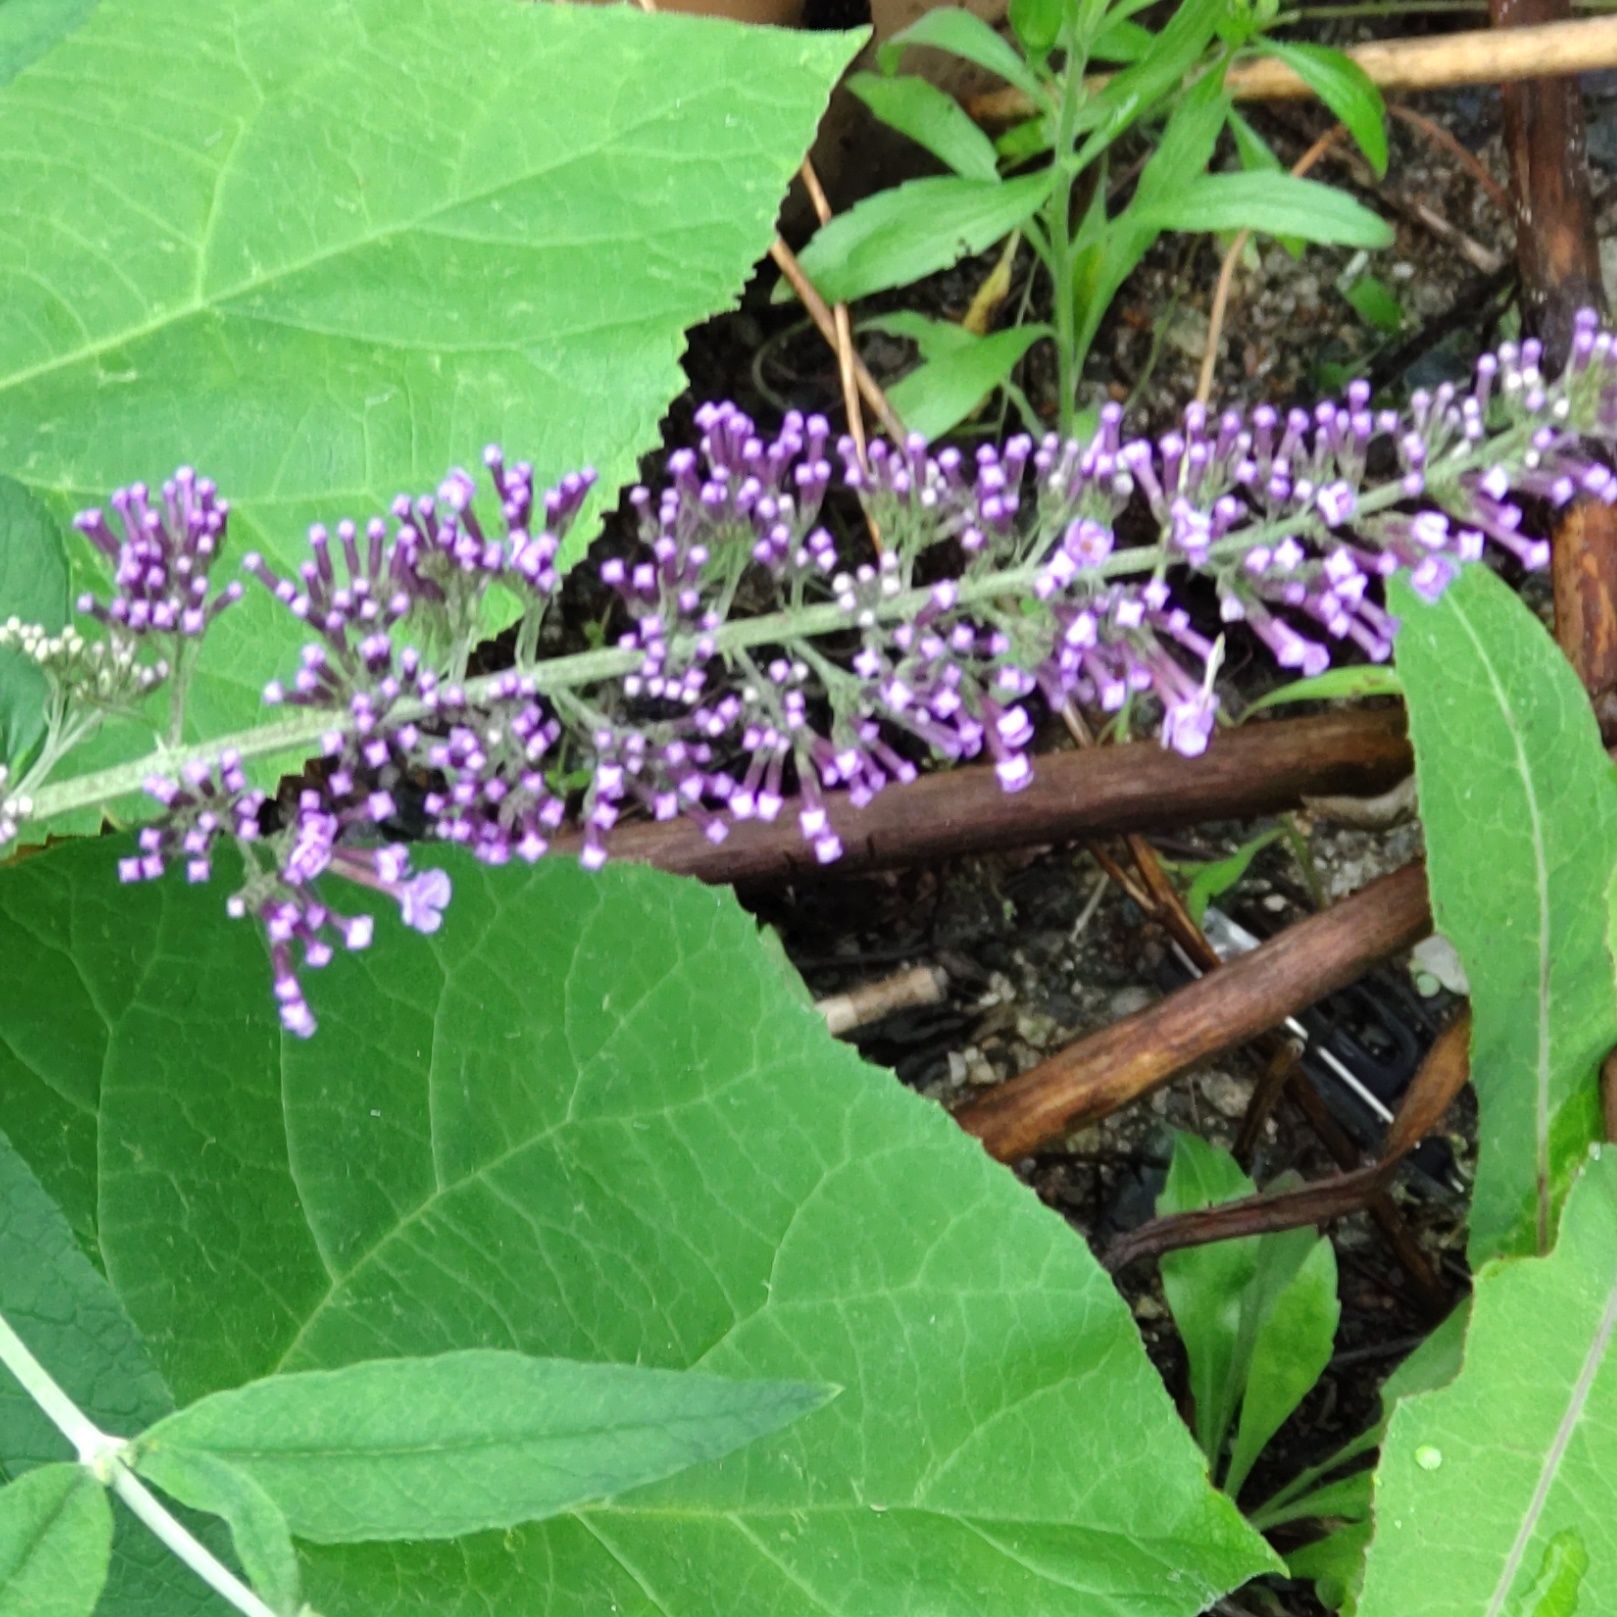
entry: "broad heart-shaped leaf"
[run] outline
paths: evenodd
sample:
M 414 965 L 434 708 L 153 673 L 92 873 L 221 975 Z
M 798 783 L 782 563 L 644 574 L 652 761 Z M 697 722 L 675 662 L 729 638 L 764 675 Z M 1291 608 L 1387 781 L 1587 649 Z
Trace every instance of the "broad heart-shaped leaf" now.
M 1611 1509 L 1617 1447 L 1617 1155 L 1608 1149 L 1588 1166 L 1566 1205 L 1558 1242 L 1550 1258 L 1498 1260 L 1478 1275 L 1463 1368 L 1447 1387 L 1401 1400 L 1392 1417 L 1374 1489 L 1375 1536 L 1368 1555 L 1359 1617 L 1385 1617 L 1419 1611 L 1423 1617 L 1519 1617 L 1568 1609 L 1556 1589 L 1576 1584 L 1580 1559 L 1591 1571 L 1581 1608 L 1591 1614 L 1610 1609 L 1609 1570 L 1617 1565 L 1617 1512 Z
M 187 461 L 213 477 L 232 502 L 232 556 L 254 548 L 283 563 L 301 558 L 307 523 L 372 515 L 401 491 L 431 492 L 452 464 L 474 465 L 490 440 L 533 462 L 540 483 L 587 464 L 598 468 L 606 501 L 652 443 L 665 405 L 681 386 L 683 330 L 731 302 L 769 239 L 777 206 L 856 39 L 609 8 L 488 0 L 229 0 L 183 8 L 164 0 L 103 0 L 76 31 L 0 90 L 0 190 L 11 226 L 0 237 L 0 464 L 65 515 L 140 477 L 153 482 Z M 256 712 L 259 692 L 300 640 L 295 623 L 255 590 L 210 633 L 191 709 L 193 733 L 219 734 Z
M 4 1135 L 0 1135 L 0 1312 L 77 1406 L 104 1431 L 131 1436 L 171 1412 L 169 1392 L 113 1291 L 81 1251 L 62 1214 Z M 159 1617 L 212 1617 L 230 1609 L 125 1512 L 118 1511 L 105 1599 L 110 1609 Z M 0 1482 L 32 1473 L 38 1467 L 70 1458 L 72 1448 L 4 1369 L 0 1371 Z
M 92 10 L 98 0 L 0 0 L 0 86 L 5 83 L 79 24 Z
M 282 1039 L 265 987 L 262 945 L 220 915 L 221 891 L 165 884 L 119 889 L 107 845 L 66 845 L 0 872 L 0 947 L 35 997 L 60 989 L 66 947 L 87 994 L 73 1009 L 101 1031 L 71 1056 L 96 1146 L 89 1169 L 46 1130 L 27 1131 L 45 1171 L 83 1197 L 110 1275 L 180 1396 L 192 1398 L 266 1374 L 476 1348 L 843 1386 L 838 1399 L 774 1437 L 608 1504 L 452 1544 L 311 1549 L 305 1563 L 306 1596 L 321 1612 L 518 1614 L 731 1617 L 779 1614 L 1090 1617 L 1097 1611 L 1187 1617 L 1273 1559 L 1206 1479 L 1206 1468 L 1145 1358 L 1127 1310 L 1080 1240 L 937 1110 L 833 1042 L 733 898 L 642 869 L 611 867 L 594 877 L 563 860 L 496 873 L 453 859 L 456 900 L 444 929 L 426 940 L 383 919 L 373 951 L 327 967 L 316 1040 Z M 14 994 L 0 1019 L 12 1051 L 6 1110 L 62 1119 L 55 1055 Z
M 112 1536 L 112 1513 L 104 1488 L 77 1462 L 45 1465 L 0 1490 L 0 1612 L 9 1617 L 90 1617 L 101 1595 L 106 1576 Z
M 66 550 L 56 522 L 26 487 L 11 478 L 0 476 L 0 625 L 13 618 L 57 631 L 65 623 L 68 607 L 68 566 Z M 29 757 L 43 733 L 48 686 L 36 667 L 17 650 L 0 650 L 0 765 L 11 764 L 14 770 Z
M 801 1382 L 737 1381 L 686 1371 L 534 1358 L 507 1351 L 475 1349 L 423 1358 L 372 1360 L 336 1370 L 283 1374 L 208 1396 L 168 1417 L 139 1439 L 142 1471 L 170 1456 L 213 1455 L 263 1488 L 298 1537 L 320 1543 L 446 1538 L 538 1520 L 655 1481 L 777 1430 L 825 1403 L 835 1390 Z
M 1534 616 L 1497 577 L 1481 567 L 1467 567 L 1434 606 L 1398 585 L 1392 599 L 1402 621 L 1395 652 L 1408 706 L 1436 928 L 1455 945 L 1469 980 L 1474 1023 L 1470 1071 L 1479 1102 L 1479 1163 L 1471 1210 L 1470 1251 L 1474 1264 L 1502 1251 L 1548 1250 L 1561 1197 L 1588 1144 L 1599 1136 L 1598 1064 L 1617 1040 L 1617 997 L 1605 949 L 1602 895 L 1617 863 L 1617 787 L 1592 712 L 1572 670 Z

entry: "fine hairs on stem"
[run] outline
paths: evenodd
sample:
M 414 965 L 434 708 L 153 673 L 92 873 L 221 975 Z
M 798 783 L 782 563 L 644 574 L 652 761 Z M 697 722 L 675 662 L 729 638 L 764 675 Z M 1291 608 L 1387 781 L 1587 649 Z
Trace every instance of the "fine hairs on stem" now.
M 152 1493 L 126 1464 L 127 1447 L 124 1440 L 101 1431 L 82 1413 L 4 1318 L 0 1315 L 0 1362 L 76 1451 L 79 1460 L 103 1486 L 110 1488 L 171 1552 L 246 1617 L 277 1617 L 277 1613 L 207 1548 Z
M 1314 675 L 1340 654 L 1386 659 L 1395 629 L 1381 587 L 1397 571 L 1428 600 L 1488 549 L 1528 568 L 1548 561 L 1528 513 L 1617 490 L 1600 450 L 1617 436 L 1617 370 L 1611 334 L 1582 317 L 1564 373 L 1546 379 L 1535 342 L 1482 357 L 1472 387 L 1415 394 L 1403 412 L 1374 408 L 1363 383 L 1312 410 L 1210 411 L 1197 402 L 1159 439 L 1130 438 L 1112 406 L 1088 442 L 1020 436 L 968 456 L 918 440 L 834 443 L 824 418 L 789 413 L 773 437 L 729 403 L 698 410 L 699 444 L 670 454 L 661 486 L 628 494 L 633 540 L 593 564 L 613 603 L 605 646 L 549 656 L 562 545 L 592 486 L 587 472 L 538 492 L 532 467 L 487 451 L 484 491 L 456 469 L 432 495 L 396 500 L 389 517 L 311 529 L 307 559 L 288 572 L 251 553 L 240 564 L 307 635 L 295 673 L 264 687 L 271 721 L 99 772 L 59 778 L 67 729 L 82 737 L 187 669 L 208 626 L 241 592 L 208 582 L 224 547 L 228 508 L 208 481 L 185 469 L 156 491 L 137 484 L 77 523 L 115 568 L 111 599 L 81 601 L 102 638 L 0 626 L 0 645 L 21 646 L 51 681 L 59 720 L 39 759 L 0 786 L 0 844 L 54 815 L 143 792 L 155 813 L 118 869 L 125 881 L 155 880 L 177 862 L 190 882 L 208 881 L 219 844 L 238 849 L 245 875 L 225 906 L 264 928 L 282 1022 L 299 1035 L 315 1029 L 300 973 L 372 941 L 373 917 L 332 907 L 345 890 L 383 893 L 412 928 L 436 931 L 452 892 L 444 870 L 413 870 L 406 836 L 448 841 L 488 864 L 539 858 L 563 825 L 580 830 L 584 865 L 598 867 L 625 812 L 692 819 L 715 842 L 737 821 L 793 813 L 816 860 L 842 853 L 825 807 L 832 792 L 858 805 L 933 765 L 986 756 L 1007 792 L 1029 782 L 1038 716 L 1075 702 L 1156 725 L 1164 745 L 1193 756 L 1213 739 L 1224 633 L 1237 624 L 1283 668 Z M 516 667 L 462 677 L 495 583 L 522 602 Z M 292 753 L 321 759 L 292 806 L 270 806 L 249 765 Z

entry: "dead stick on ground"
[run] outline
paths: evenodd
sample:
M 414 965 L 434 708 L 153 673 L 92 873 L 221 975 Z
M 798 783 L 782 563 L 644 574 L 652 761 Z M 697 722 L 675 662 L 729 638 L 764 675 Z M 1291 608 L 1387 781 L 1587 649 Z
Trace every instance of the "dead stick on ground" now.
M 1243 229 L 1236 234 L 1225 254 L 1217 281 L 1209 319 L 1208 332 L 1201 364 L 1196 395 L 1199 402 L 1206 404 L 1211 396 L 1224 321 L 1236 267 L 1253 232 Z M 1347 132 L 1339 122 L 1316 140 L 1290 170 L 1293 177 L 1303 177 Z
M 1435 37 L 1403 38 L 1352 45 L 1345 51 L 1383 91 L 1413 91 L 1474 84 L 1491 84 L 1617 68 L 1617 18 L 1608 16 L 1514 29 L 1506 37 L 1493 30 L 1475 30 Z M 1275 59 L 1264 59 L 1234 67 L 1225 81 L 1233 97 L 1242 101 L 1313 99 L 1313 91 L 1298 75 Z M 1031 104 L 1022 92 L 1009 88 L 971 98 L 965 105 L 974 118 L 992 124 L 1016 122 L 1032 114 Z M 1096 75 L 1086 79 L 1086 90 L 1100 90 L 1112 75 Z
M 1304 796 L 1379 793 L 1410 772 L 1411 758 L 1400 712 L 1352 711 L 1247 725 L 1225 734 L 1203 756 L 1189 760 L 1149 742 L 1043 755 L 1025 789 L 1006 795 L 990 767 L 969 767 L 928 775 L 901 790 L 886 791 L 861 810 L 836 793 L 826 803 L 831 822 L 845 848 L 843 859 L 818 867 L 804 847 L 791 803 L 774 822 L 739 821 L 716 846 L 690 822 L 624 824 L 614 835 L 613 855 L 714 882 L 738 883 L 840 878 L 873 869 L 921 863 L 941 857 L 1120 833 L 1175 829 L 1212 819 L 1240 819 L 1297 808 Z M 577 845 L 558 839 L 558 852 Z
M 823 997 L 814 1003 L 832 1035 L 841 1036 L 866 1026 L 900 1010 L 932 1006 L 942 1002 L 946 986 L 945 975 L 935 967 L 916 966 L 870 983 L 862 984 L 846 992 Z
M 999 1160 L 1013 1161 L 1146 1095 L 1189 1066 L 1250 1039 L 1351 982 L 1369 966 L 1417 942 L 1432 926 L 1423 865 L 1416 863 L 1379 880 L 1321 914 L 1313 916 L 1154 1005 L 1089 1036 L 962 1108 L 956 1119 Z

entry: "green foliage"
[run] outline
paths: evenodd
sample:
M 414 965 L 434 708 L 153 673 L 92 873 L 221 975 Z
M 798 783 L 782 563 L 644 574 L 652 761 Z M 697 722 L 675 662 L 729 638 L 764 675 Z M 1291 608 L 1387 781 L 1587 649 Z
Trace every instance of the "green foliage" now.
M 1367 325 L 1385 335 L 1393 335 L 1403 328 L 1405 317 L 1402 303 L 1388 283 L 1374 275 L 1362 274 L 1341 289 L 1344 299 Z
M 54 633 L 66 623 L 69 601 L 67 556 L 57 524 L 30 491 L 12 478 L 0 476 L 0 623 L 14 616 L 23 622 L 40 624 Z M 0 763 L 14 766 L 31 756 L 45 732 L 48 688 L 42 674 L 16 651 L 0 649 Z
M 0 87 L 82 22 L 99 0 L 0 0 Z
M 1492 1262 L 1478 1275 L 1463 1368 L 1448 1386 L 1402 1400 L 1392 1417 L 1375 1483 L 1376 1532 L 1367 1560 L 1359 1617 L 1386 1617 L 1418 1610 L 1429 1617 L 1543 1617 L 1573 1611 L 1585 1570 L 1617 1565 L 1617 1516 L 1609 1507 L 1617 1454 L 1617 1356 L 1610 1351 L 1617 1322 L 1617 1155 L 1593 1156 L 1567 1202 L 1553 1256 Z M 1604 1588 L 1597 1599 L 1587 1610 L 1603 1609 Z
M 1399 586 L 1393 605 L 1402 620 L 1396 658 L 1408 705 L 1436 925 L 1458 951 L 1470 985 L 1474 1025 L 1470 1071 L 1479 1102 L 1479 1168 L 1471 1209 L 1470 1250 L 1474 1263 L 1501 1252 L 1548 1251 L 1561 1198 L 1589 1143 L 1599 1137 L 1598 1064 L 1617 1041 L 1617 998 L 1607 957 L 1602 896 L 1617 859 L 1617 786 L 1585 694 L 1552 640 L 1522 602 L 1487 568 L 1469 567 L 1434 606 Z
M 1293 176 L 1247 172 L 1236 174 L 1202 174 L 1142 212 L 1139 223 L 1156 229 L 1226 231 L 1246 229 L 1322 243 L 1378 248 L 1392 244 L 1391 227 L 1349 196 L 1322 183 Z
M 1192 873 L 1184 894 L 1185 906 L 1192 919 L 1200 926 L 1210 904 L 1240 883 L 1258 853 L 1281 837 L 1284 833 L 1278 828 L 1271 828 L 1249 839 L 1223 859 L 1182 864 L 1174 867 L 1180 873 Z
M 1028 348 L 1048 332 L 1044 326 L 1031 323 L 979 337 L 949 322 L 937 322 L 950 336 L 936 342 L 934 355 L 888 390 L 890 400 L 910 429 L 929 437 L 939 436 L 970 416 L 996 387 L 1003 384 Z
M 1330 1358 L 1339 1314 L 1334 1253 L 1329 1242 L 1308 1228 L 1181 1249 L 1164 1255 L 1160 1267 L 1167 1300 L 1188 1355 L 1196 1437 L 1230 1496 L 1237 1496 L 1263 1448 L 1312 1387 Z M 1158 1205 L 1158 1215 L 1199 1210 L 1255 1193 L 1251 1182 L 1229 1155 L 1189 1134 L 1176 1135 L 1172 1166 Z M 1234 1427 L 1227 1463 L 1224 1449 Z
M 0 465 L 61 517 L 139 474 L 153 480 L 193 461 L 231 491 L 235 545 L 294 564 L 305 522 L 371 515 L 399 493 L 434 489 L 450 464 L 474 462 L 491 439 L 534 462 L 540 484 L 595 458 L 607 502 L 649 444 L 680 383 L 682 331 L 731 301 L 769 239 L 777 206 L 854 39 L 604 8 L 478 0 L 223 0 L 198 9 L 156 0 L 103 0 L 72 34 L 0 90 L 0 188 L 16 226 L 0 242 Z M 253 593 L 209 635 L 189 711 L 194 734 L 222 733 L 256 710 L 264 648 L 290 649 L 290 623 Z
M 1043 171 L 1003 182 L 947 177 L 916 179 L 879 193 L 836 217 L 818 231 L 799 257 L 802 268 L 827 300 L 846 302 L 918 279 L 988 247 L 1028 220 L 1047 198 L 1054 178 Z
M 731 898 L 637 868 L 587 874 L 556 860 L 523 875 L 455 860 L 455 917 L 431 940 L 389 924 L 373 952 L 332 962 L 316 1041 L 283 1039 L 261 988 L 260 946 L 245 929 L 218 929 L 210 894 L 178 884 L 117 889 L 105 845 L 77 845 L 0 870 L 0 937 L 19 962 L 0 1060 L 8 1118 L 53 1187 L 67 1196 L 173 1387 L 194 1400 L 258 1377 L 478 1349 L 843 1386 L 841 1396 L 779 1435 L 604 1504 L 457 1542 L 303 1549 L 306 1597 L 321 1611 L 531 1613 L 539 1588 L 551 1613 L 620 1611 L 716 1617 L 803 1605 L 852 1617 L 910 1602 L 945 1617 L 995 1610 L 1086 1617 L 1100 1604 L 1188 1617 L 1273 1559 L 1216 1492 L 1145 1358 L 1126 1308 L 1081 1243 L 935 1109 L 834 1043 Z M 9 1033 L 22 999 L 55 992 L 67 947 L 90 998 L 76 1016 L 95 1054 L 78 1090 L 90 1156 L 52 1136 L 61 1072 L 86 1054 Z
M 0 1134 L 0 1313 L 93 1425 L 116 1432 L 135 1432 L 170 1413 L 172 1396 L 115 1294 L 83 1253 L 61 1213 L 7 1139 Z M 121 1512 L 116 1523 L 103 1610 L 149 1610 L 164 1617 L 217 1617 L 225 1608 L 142 1528 Z M 32 1473 L 34 1468 L 71 1457 L 72 1448 L 12 1380 L 0 1369 L 0 1483 Z
M 267 1493 L 248 1472 L 211 1453 L 197 1450 L 171 1449 L 141 1454 L 139 1472 L 176 1500 L 228 1522 L 236 1558 L 253 1589 L 278 1613 L 291 1614 L 299 1608 L 301 1576 L 287 1518 Z
M 58 1463 L 36 1468 L 25 1477 L 0 1490 L 0 1612 L 17 1617 L 89 1617 L 96 1607 L 105 1581 L 112 1538 L 112 1513 L 104 1491 L 87 1470 L 76 1464 Z
M 1259 230 L 1296 245 L 1306 240 L 1380 248 L 1392 240 L 1386 224 L 1344 193 L 1286 174 L 1223 93 L 1224 72 L 1237 51 L 1249 47 L 1287 60 L 1352 132 L 1379 173 L 1385 169 L 1387 150 L 1382 99 L 1363 71 L 1339 52 L 1272 41 L 1261 31 L 1275 20 L 1275 6 L 1251 8 L 1237 0 L 1181 0 L 1155 33 L 1133 20 L 1140 0 L 1012 0 L 1013 45 L 965 10 L 935 9 L 877 51 L 878 73 L 857 75 L 854 88 L 878 116 L 952 168 L 954 177 L 913 181 L 866 199 L 822 228 L 802 255 L 803 266 L 827 299 L 846 300 L 908 284 L 1021 230 L 1038 258 L 1051 290 L 1052 324 L 1036 332 L 1056 345 L 1062 429 L 1076 429 L 1078 377 L 1102 319 L 1124 280 L 1163 232 Z M 958 56 L 1000 77 L 1029 98 L 1033 114 L 990 146 L 955 103 L 922 79 L 896 73 L 907 47 L 923 45 Z M 1106 177 L 1107 157 L 1126 131 L 1159 123 L 1159 147 L 1125 205 L 1112 213 Z M 977 374 L 1002 385 L 1015 363 L 1009 343 L 978 362 Z M 1244 174 L 1210 173 L 1224 128 L 1230 128 Z M 1092 91 L 1083 76 L 1093 60 L 1125 63 L 1107 83 Z M 941 407 L 927 412 L 928 421 L 954 425 L 960 416 Z M 915 376 L 915 389 L 946 379 L 927 368 Z M 1050 166 L 1020 173 L 1025 164 L 1047 156 Z
M 913 76 L 896 77 L 860 71 L 849 78 L 846 86 L 870 107 L 880 119 L 932 153 L 940 161 L 963 178 L 985 181 L 997 180 L 998 162 L 993 143 L 956 100 L 927 80 Z
M 1333 1523 L 1327 1532 L 1287 1554 L 1288 1569 L 1294 1577 L 1312 1579 L 1318 1600 L 1331 1610 L 1351 1609 L 1362 1582 L 1365 1553 L 1371 1537 L 1371 1471 L 1362 1469 L 1334 1476 L 1373 1452 L 1382 1443 L 1392 1412 L 1401 1398 L 1447 1385 L 1459 1371 L 1470 1312 L 1468 1299 L 1453 1310 L 1399 1365 L 1380 1388 L 1380 1420 L 1322 1462 L 1307 1469 L 1249 1513 L 1249 1521 L 1266 1531 L 1286 1523 L 1315 1520 Z
M 736 1381 L 683 1371 L 533 1358 L 506 1351 L 473 1349 L 425 1358 L 374 1360 L 335 1370 L 279 1375 L 203 1398 L 159 1422 L 137 1441 L 137 1469 L 166 1488 L 192 1461 L 220 1460 L 262 1492 L 298 1538 L 328 1545 L 390 1539 L 447 1539 L 539 1520 L 658 1480 L 736 1449 L 817 1409 L 834 1390 L 796 1382 Z
M 1267 38 L 1260 43 L 1262 52 L 1286 64 L 1305 82 L 1348 131 L 1380 178 L 1385 176 L 1388 162 L 1385 104 L 1380 92 L 1363 68 L 1339 51 L 1312 44 L 1294 44 Z
M 1304 701 L 1357 700 L 1372 696 L 1397 696 L 1402 694 L 1402 685 L 1396 670 L 1388 666 L 1367 664 L 1335 667 L 1319 675 L 1295 680 L 1266 693 L 1248 705 L 1242 720 L 1268 708 Z

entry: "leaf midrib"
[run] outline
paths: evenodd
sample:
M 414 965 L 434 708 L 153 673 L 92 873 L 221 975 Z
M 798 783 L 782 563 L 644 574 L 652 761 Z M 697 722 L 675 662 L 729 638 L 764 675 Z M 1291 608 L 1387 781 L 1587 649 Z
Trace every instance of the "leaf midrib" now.
M 473 189 L 374 232 L 353 235 L 324 250 L 215 291 L 211 296 L 199 285 L 188 302 L 168 308 L 150 320 L 0 379 L 0 396 L 49 374 L 70 368 L 208 313 L 231 316 L 228 304 L 340 258 L 425 229 L 445 214 L 490 200 L 513 189 L 604 154 L 609 136 L 613 143 L 658 123 L 655 113 L 649 113 L 627 128 L 607 130 L 594 144 L 569 151 L 561 158 L 481 189 Z M 210 210 L 208 235 L 194 244 L 199 278 L 211 243 L 214 209 Z M 534 244 L 513 241 L 508 244 L 514 250 L 533 251 Z M 238 149 L 249 125 L 245 123 L 230 152 Z M 238 318 L 255 318 L 253 310 L 236 311 Z
M 1575 1430 L 1586 1411 L 1597 1376 L 1617 1326 L 1617 1284 L 1608 1291 L 1603 1313 L 1543 1462 L 1535 1488 L 1488 1605 L 1486 1617 L 1499 1617 L 1516 1581 Z
M 1479 635 L 1462 602 L 1454 602 L 1455 617 L 1471 641 L 1479 663 L 1487 677 L 1510 736 L 1528 809 L 1538 909 L 1537 945 L 1539 966 L 1536 987 L 1535 1154 L 1537 1249 L 1541 1256 L 1549 1249 L 1550 1199 L 1550 946 L 1551 922 L 1548 872 L 1545 855 L 1543 814 L 1525 747 L 1522 729 L 1484 637 Z

